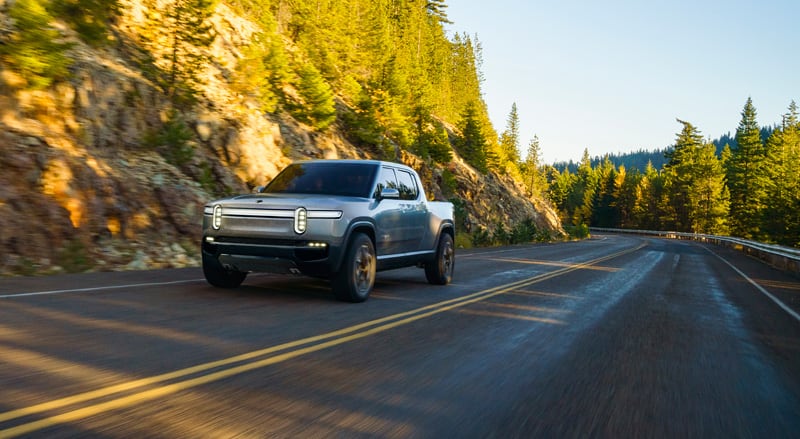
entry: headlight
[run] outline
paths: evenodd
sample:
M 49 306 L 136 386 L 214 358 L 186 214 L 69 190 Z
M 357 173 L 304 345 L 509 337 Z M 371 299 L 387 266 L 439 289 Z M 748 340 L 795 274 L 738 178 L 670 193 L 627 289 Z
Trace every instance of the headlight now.
M 307 227 L 307 218 L 308 216 L 307 211 L 304 207 L 300 207 L 295 210 L 294 221 L 294 231 L 298 234 L 302 234 L 306 231 Z
M 222 206 L 218 204 L 213 207 L 212 227 L 216 230 L 220 229 L 221 225 L 222 211 Z

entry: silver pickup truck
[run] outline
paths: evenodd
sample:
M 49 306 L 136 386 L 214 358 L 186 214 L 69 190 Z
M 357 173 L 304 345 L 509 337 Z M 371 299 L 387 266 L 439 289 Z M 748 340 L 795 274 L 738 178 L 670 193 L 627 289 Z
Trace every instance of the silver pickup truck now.
M 287 167 L 264 188 L 259 188 L 256 193 L 213 201 L 204 207 L 202 249 L 203 271 L 208 282 L 216 287 L 237 288 L 251 271 L 300 274 L 330 279 L 335 297 L 342 301 L 361 302 L 367 299 L 374 285 L 376 271 L 411 266 L 424 267 L 428 282 L 445 286 L 452 280 L 455 259 L 453 206 L 450 202 L 428 202 L 416 171 L 406 166 L 390 162 L 355 160 L 313 160 L 294 163 Z

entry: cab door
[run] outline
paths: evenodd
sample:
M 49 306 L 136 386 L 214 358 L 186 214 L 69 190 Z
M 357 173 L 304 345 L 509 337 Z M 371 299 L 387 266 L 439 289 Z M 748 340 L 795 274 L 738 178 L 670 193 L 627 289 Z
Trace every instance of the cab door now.
M 421 250 L 422 243 L 428 228 L 427 226 L 429 215 L 426 200 L 422 199 L 421 192 L 419 189 L 419 184 L 414 177 L 411 172 L 399 168 L 396 172 L 400 194 L 400 208 L 401 216 L 400 220 L 402 224 L 400 232 L 402 252 L 407 253 Z
M 394 169 L 389 167 L 382 167 L 374 193 L 376 201 L 376 207 L 374 215 L 376 230 L 376 252 L 378 256 L 392 255 L 402 253 L 401 228 L 402 228 L 401 217 L 401 199 L 382 198 L 382 192 L 384 188 L 398 189 L 396 173 Z

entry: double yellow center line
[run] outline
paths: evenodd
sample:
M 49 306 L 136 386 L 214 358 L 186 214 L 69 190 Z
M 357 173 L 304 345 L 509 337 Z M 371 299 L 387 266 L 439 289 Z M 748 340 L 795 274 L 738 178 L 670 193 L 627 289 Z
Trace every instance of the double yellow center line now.
M 526 279 L 491 288 L 475 293 L 359 324 L 335 331 L 282 344 L 271 347 L 146 378 L 131 381 L 11 411 L 0 413 L 0 423 L 11 421 L 99 399 L 90 405 L 15 426 L 0 431 L 0 438 L 14 437 L 57 425 L 76 421 L 109 411 L 132 406 L 146 401 L 165 397 L 178 392 L 220 380 L 381 333 L 391 329 L 491 298 L 496 296 L 603 262 L 641 249 L 644 245 Z

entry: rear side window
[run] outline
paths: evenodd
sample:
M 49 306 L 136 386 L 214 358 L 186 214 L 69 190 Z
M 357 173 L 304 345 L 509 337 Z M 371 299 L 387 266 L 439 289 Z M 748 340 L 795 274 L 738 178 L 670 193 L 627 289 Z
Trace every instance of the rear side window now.
M 400 193 L 400 198 L 404 200 L 416 200 L 418 196 L 419 191 L 415 180 L 412 175 L 408 171 L 398 170 L 397 173 L 398 184 L 398 188 Z

